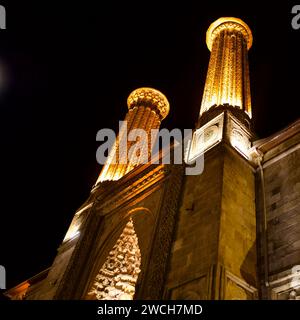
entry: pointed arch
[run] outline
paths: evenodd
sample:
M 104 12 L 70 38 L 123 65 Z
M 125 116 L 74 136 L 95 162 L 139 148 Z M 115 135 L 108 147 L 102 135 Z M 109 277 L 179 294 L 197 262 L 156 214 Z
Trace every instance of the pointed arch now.
M 141 268 L 141 255 L 137 237 L 132 218 L 130 218 L 119 238 L 106 259 L 103 265 L 99 271 L 88 293 L 86 298 L 90 300 L 132 300 L 135 293 L 135 287 Z

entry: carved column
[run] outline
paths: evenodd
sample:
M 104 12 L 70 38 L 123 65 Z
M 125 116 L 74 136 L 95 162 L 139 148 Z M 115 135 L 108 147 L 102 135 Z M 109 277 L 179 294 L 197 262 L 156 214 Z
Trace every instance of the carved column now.
M 251 107 L 250 88 L 248 58 L 248 51 L 252 45 L 252 34 L 250 28 L 241 20 L 237 18 L 220 18 L 211 25 L 207 32 L 206 39 L 207 45 L 211 54 L 201 108 L 200 112 L 200 116 L 214 106 L 225 105 L 227 104 L 242 110 L 251 118 Z
M 146 155 L 150 153 L 151 141 L 151 130 L 159 128 L 162 120 L 169 114 L 169 103 L 166 97 L 159 91 L 151 88 L 140 88 L 133 91 L 129 96 L 127 102 L 129 110 L 125 118 L 127 129 L 123 126 L 109 155 L 108 161 L 105 164 L 97 182 L 101 182 L 107 180 L 118 180 L 127 173 L 142 162 L 142 154 L 138 155 L 136 153 L 138 148 L 134 146 L 136 142 L 127 140 L 127 133 L 134 129 L 142 129 L 146 132 L 148 139 L 143 147 L 146 151 Z M 127 148 L 122 148 L 122 143 L 126 144 Z

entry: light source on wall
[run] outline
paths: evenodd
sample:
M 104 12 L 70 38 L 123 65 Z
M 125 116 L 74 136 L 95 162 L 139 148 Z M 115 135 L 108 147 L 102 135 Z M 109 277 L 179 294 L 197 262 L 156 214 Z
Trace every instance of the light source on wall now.
M 75 238 L 80 232 L 80 227 L 82 223 L 83 218 L 82 217 L 83 213 L 84 215 L 86 211 L 92 207 L 93 203 L 89 203 L 89 204 L 81 208 L 76 212 L 71 224 L 63 241 L 65 242 L 66 241 Z
M 208 29 L 206 35 L 206 41 L 208 48 L 211 52 L 209 65 L 201 107 L 200 116 L 211 108 L 222 105 L 227 105 L 243 110 L 251 119 L 251 106 L 250 85 L 248 59 L 248 51 L 252 45 L 253 39 L 251 31 L 248 25 L 240 19 L 232 17 L 223 17 L 212 23 Z
M 74 238 L 80 233 L 79 229 L 79 225 L 77 224 L 72 225 L 74 224 L 72 224 L 69 229 L 63 241 L 66 242 L 64 241 L 70 240 Z

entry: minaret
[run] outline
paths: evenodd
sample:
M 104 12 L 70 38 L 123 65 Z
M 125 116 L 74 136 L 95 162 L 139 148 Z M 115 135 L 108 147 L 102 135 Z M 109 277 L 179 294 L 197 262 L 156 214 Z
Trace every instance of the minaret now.
M 206 35 L 206 44 L 211 53 L 197 128 L 194 134 L 188 156 L 189 161 L 194 160 L 198 155 L 211 148 L 222 141 L 230 144 L 247 159 L 249 159 L 249 152 L 253 135 L 251 129 L 251 115 L 252 117 L 249 73 L 248 52 L 252 45 L 253 39 L 251 31 L 247 24 L 238 18 L 228 17 L 230 18 L 221 18 L 212 23 L 208 29 Z
M 197 157 L 204 155 L 204 170 L 200 175 L 186 176 L 179 213 L 177 231 L 174 241 L 165 297 L 172 299 L 234 300 L 254 299 L 258 298 L 256 264 L 256 221 L 255 198 L 255 167 L 251 161 L 250 149 L 253 135 L 251 129 L 251 105 L 248 62 L 248 51 L 252 44 L 252 35 L 248 26 L 238 18 L 219 18 L 208 28 L 206 42 L 211 53 L 199 119 L 186 158 L 188 163 L 193 163 Z
M 251 104 L 248 57 L 248 50 L 251 48 L 253 39 L 251 31 L 245 22 L 237 18 L 221 18 L 210 25 L 206 35 L 206 42 L 211 54 L 207 75 L 203 98 L 200 112 L 200 116 L 214 106 L 227 105 L 241 109 L 251 118 Z
M 136 154 L 138 150 L 135 149 L 134 142 L 128 140 L 128 134 L 131 130 L 138 129 L 144 129 L 147 135 L 148 144 L 143 146 L 144 155 L 151 151 L 151 129 L 159 129 L 162 120 L 168 115 L 170 107 L 167 98 L 159 90 L 144 87 L 134 90 L 129 96 L 127 100 L 128 110 L 118 136 L 98 179 L 97 182 L 101 182 L 109 180 L 118 180 L 143 161 L 142 154 L 140 156 Z

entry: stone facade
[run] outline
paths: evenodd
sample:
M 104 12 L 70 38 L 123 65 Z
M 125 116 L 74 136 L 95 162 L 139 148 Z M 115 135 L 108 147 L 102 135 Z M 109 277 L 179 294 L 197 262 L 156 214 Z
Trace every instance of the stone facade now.
M 191 296 L 200 299 L 252 299 L 257 297 L 256 243 L 255 190 L 255 179 L 253 167 L 248 164 L 232 147 L 224 143 L 205 153 L 205 170 L 200 176 L 189 176 L 185 177 L 184 193 L 180 209 L 176 237 L 172 250 L 171 265 L 167 283 L 168 297 L 172 299 L 187 299 Z
M 298 121 L 279 134 L 276 134 L 267 141 L 257 142 L 257 148 L 263 152 L 262 166 L 263 176 L 260 173 L 258 168 L 257 181 L 257 213 L 259 225 L 258 231 L 259 245 L 259 258 L 260 272 L 262 280 L 262 297 L 270 299 L 288 299 L 291 292 L 300 298 L 300 181 L 300 122 Z M 262 188 L 262 178 L 264 181 L 264 191 Z M 265 213 L 262 207 L 265 201 Z M 264 229 L 264 219 L 266 223 Z

